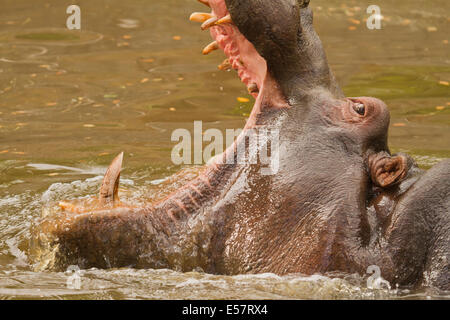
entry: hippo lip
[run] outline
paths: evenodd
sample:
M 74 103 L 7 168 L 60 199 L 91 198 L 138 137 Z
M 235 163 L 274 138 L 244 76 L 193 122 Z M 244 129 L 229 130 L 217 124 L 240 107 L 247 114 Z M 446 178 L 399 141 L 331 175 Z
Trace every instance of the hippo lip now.
M 213 9 L 211 13 L 194 12 L 189 19 L 192 21 L 203 22 L 202 27 L 203 30 L 209 29 L 212 37 L 215 40 L 204 48 L 203 54 L 208 54 L 217 49 L 222 49 L 227 58 L 218 68 L 222 70 L 228 70 L 232 69 L 236 70 L 240 79 L 246 86 L 249 92 L 253 97 L 257 98 L 262 89 L 267 72 L 267 65 L 265 59 L 259 55 L 251 42 L 246 39 L 233 22 L 224 0 L 216 0 L 202 1 L 198 0 L 202 3 L 207 5 Z

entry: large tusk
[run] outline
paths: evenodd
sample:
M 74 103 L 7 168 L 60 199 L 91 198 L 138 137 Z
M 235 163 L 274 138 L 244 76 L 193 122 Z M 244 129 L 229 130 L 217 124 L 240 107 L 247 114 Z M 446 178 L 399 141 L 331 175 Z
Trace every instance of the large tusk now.
M 201 28 L 202 30 L 206 30 L 215 25 L 215 24 L 218 20 L 218 17 L 214 16 L 213 17 L 207 20 L 202 24 Z
M 198 0 L 199 2 L 209 7 L 211 7 L 211 6 L 209 2 L 209 0 Z
M 204 48 L 202 53 L 205 55 L 206 55 L 210 53 L 215 50 L 219 49 L 219 45 L 218 45 L 217 41 L 214 41 L 208 45 Z
M 106 172 L 100 189 L 99 196 L 99 201 L 100 205 L 112 205 L 119 200 L 118 195 L 118 190 L 120 178 L 120 174 L 122 166 L 123 156 L 123 151 L 114 159 L 108 168 Z
M 203 23 L 209 19 L 213 18 L 215 16 L 209 13 L 195 12 L 193 13 L 192 13 L 189 19 L 191 21 Z
M 233 22 L 231 18 L 231 16 L 229 13 L 228 15 L 218 20 L 215 24 L 215 25 L 228 24 L 232 24 Z

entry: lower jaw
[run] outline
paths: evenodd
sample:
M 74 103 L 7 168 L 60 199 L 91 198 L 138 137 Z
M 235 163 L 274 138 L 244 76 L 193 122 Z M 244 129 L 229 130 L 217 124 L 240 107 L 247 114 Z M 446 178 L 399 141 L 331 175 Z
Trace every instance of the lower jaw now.
M 253 108 L 244 128 L 244 130 L 252 129 L 258 126 L 259 120 L 264 113 L 269 110 L 276 110 L 290 107 L 283 94 L 278 84 L 268 71 L 266 62 L 258 53 L 251 43 L 238 31 L 236 27 L 227 26 L 227 28 L 234 28 L 235 36 L 239 41 L 239 52 L 245 66 L 251 67 L 251 69 L 239 73 L 242 76 L 246 75 L 246 79 L 240 79 L 247 85 L 256 84 L 258 91 L 249 92 L 256 100 Z M 102 216 L 98 213 L 95 213 L 97 220 L 106 217 L 109 219 L 113 218 L 117 219 L 120 215 L 121 208 L 117 208 L 111 216 L 107 214 Z M 223 159 L 226 159 L 227 153 L 231 150 L 227 150 L 222 155 L 215 157 L 215 164 L 224 164 Z M 48 224 L 48 230 L 43 229 L 44 233 L 52 234 L 53 229 L 53 225 Z M 131 210 L 131 208 L 123 208 L 123 210 Z M 240 141 L 243 135 L 236 140 Z M 234 148 L 237 142 L 231 147 Z M 212 31 L 213 35 L 214 38 L 214 31 Z M 75 216 L 78 213 L 74 212 Z M 71 218 L 69 213 L 68 218 Z

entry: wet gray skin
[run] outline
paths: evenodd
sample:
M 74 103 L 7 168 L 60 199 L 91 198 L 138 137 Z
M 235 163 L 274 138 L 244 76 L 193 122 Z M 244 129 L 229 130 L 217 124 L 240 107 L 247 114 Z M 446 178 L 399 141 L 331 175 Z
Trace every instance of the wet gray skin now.
M 116 208 L 78 214 L 66 213 L 48 219 L 41 224 L 37 244 L 49 243 L 56 248 L 52 268 L 61 270 L 72 264 L 85 268 L 98 267 L 170 268 L 185 271 L 201 268 L 205 272 L 217 274 L 232 274 L 272 272 L 280 275 L 291 273 L 313 274 L 335 271 L 364 274 L 370 265 L 379 265 L 383 277 L 393 284 L 408 286 L 430 285 L 446 290 L 450 290 L 449 259 L 450 223 L 449 219 L 450 161 L 446 160 L 425 172 L 417 168 L 413 160 L 405 154 L 391 155 L 387 145 L 387 134 L 390 116 L 385 103 L 375 98 L 345 98 L 329 69 L 322 46 L 312 26 L 312 13 L 302 1 L 286 0 L 281 1 L 227 0 L 226 5 L 236 26 L 267 63 L 267 74 L 259 93 L 259 112 L 253 113 L 246 128 L 255 128 L 264 135 L 264 129 L 279 130 L 279 171 L 274 175 L 261 175 L 262 164 L 226 164 L 220 161 L 205 168 L 201 176 L 162 201 L 143 208 Z M 235 148 L 246 140 L 238 139 Z M 231 149 L 222 158 L 230 157 Z

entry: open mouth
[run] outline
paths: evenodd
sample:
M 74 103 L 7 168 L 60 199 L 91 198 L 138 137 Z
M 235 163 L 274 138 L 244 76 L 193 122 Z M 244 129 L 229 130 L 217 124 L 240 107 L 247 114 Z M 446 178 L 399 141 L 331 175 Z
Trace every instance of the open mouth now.
M 266 60 L 258 53 L 254 46 L 239 30 L 237 26 L 233 23 L 231 15 L 226 6 L 225 0 L 197 0 L 213 10 L 209 13 L 201 12 L 195 12 L 190 16 L 190 20 L 201 23 L 201 29 L 210 31 L 213 41 L 203 49 L 203 54 L 208 54 L 221 48 L 227 57 L 218 69 L 226 70 L 235 69 L 240 79 L 246 86 L 249 92 L 256 100 L 255 104 L 244 129 L 256 126 L 258 116 L 267 108 L 278 108 L 289 107 L 276 82 L 269 74 Z M 77 214 L 116 208 L 124 206 L 129 208 L 133 207 L 122 203 L 118 199 L 118 186 L 123 155 L 119 154 L 113 161 L 105 175 L 101 189 L 99 198 L 90 198 L 77 201 L 63 201 L 58 204 L 63 211 Z M 215 157 L 216 161 L 222 159 L 220 155 Z
M 265 60 L 256 50 L 252 43 L 248 41 L 233 22 L 224 0 L 198 0 L 212 9 L 211 13 L 196 12 L 191 15 L 189 20 L 202 23 L 201 30 L 209 30 L 214 41 L 204 48 L 203 54 L 208 54 L 217 49 L 222 49 L 227 58 L 218 68 L 224 70 L 235 69 L 240 79 L 246 86 L 250 94 L 255 98 L 257 98 L 262 89 L 267 73 L 267 65 Z
M 201 23 L 201 29 L 210 31 L 213 41 L 203 49 L 203 54 L 208 54 L 221 48 L 228 58 L 218 67 L 225 70 L 232 69 L 236 70 L 240 79 L 246 86 L 250 94 L 256 99 L 255 104 L 243 130 L 257 126 L 261 115 L 269 108 L 278 109 L 290 107 L 285 98 L 278 83 L 272 76 L 268 69 L 268 63 L 258 52 L 255 47 L 240 31 L 237 25 L 233 23 L 231 15 L 224 0 L 197 0 L 211 9 L 210 13 L 195 12 L 190 16 L 190 20 Z M 63 201 L 58 204 L 61 210 L 68 213 L 67 218 L 69 222 L 78 214 L 85 214 L 90 215 L 93 211 L 97 217 L 102 213 L 107 216 L 110 209 L 119 209 L 124 207 L 129 209 L 134 207 L 118 200 L 118 187 L 123 155 L 119 154 L 113 161 L 105 175 L 99 197 L 83 199 L 76 201 Z M 226 153 L 215 157 L 215 162 L 210 164 L 213 168 L 212 172 L 217 169 L 217 165 L 222 163 Z M 228 149 L 234 151 L 237 142 Z M 246 135 L 242 134 L 236 140 L 242 139 Z
M 276 107 L 282 105 L 276 101 L 281 101 L 279 91 L 275 81 L 268 76 L 266 60 L 258 53 L 254 46 L 239 30 L 233 22 L 224 0 L 197 0 L 213 10 L 209 13 L 195 12 L 190 17 L 190 21 L 201 22 L 201 30 L 209 30 L 214 41 L 203 49 L 203 54 L 208 54 L 221 48 L 227 57 L 218 69 L 227 70 L 232 69 L 236 70 L 239 77 L 246 86 L 249 92 L 256 100 L 255 105 L 245 127 L 254 127 L 258 115 L 262 112 L 262 105 Z M 73 201 L 62 201 L 58 204 L 62 211 L 74 214 L 80 214 L 99 211 L 123 207 L 132 208 L 129 204 L 121 203 L 118 198 L 118 186 L 123 156 L 123 152 L 114 159 L 105 175 L 100 191 L 101 196 Z M 222 158 L 216 156 L 217 161 Z

